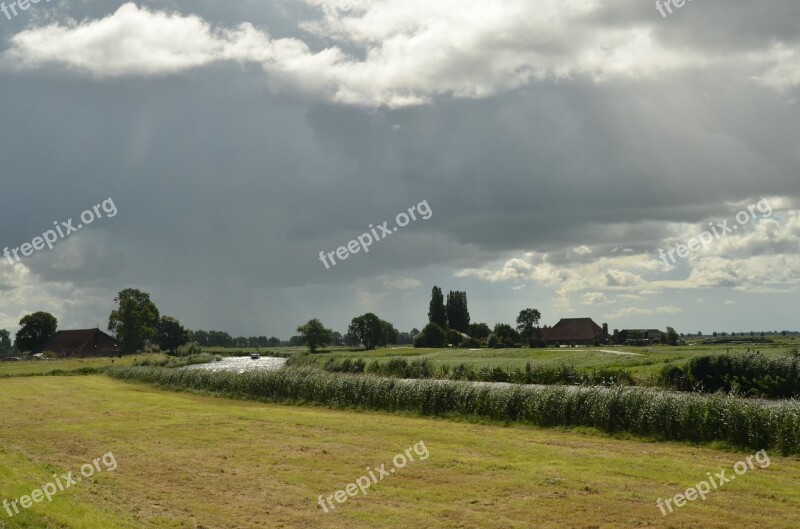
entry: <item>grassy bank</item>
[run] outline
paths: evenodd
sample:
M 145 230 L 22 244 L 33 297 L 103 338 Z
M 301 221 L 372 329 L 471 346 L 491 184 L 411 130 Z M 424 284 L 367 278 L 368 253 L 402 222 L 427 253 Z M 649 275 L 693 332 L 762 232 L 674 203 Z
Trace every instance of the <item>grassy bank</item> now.
M 275 372 L 260 371 L 241 374 L 218 372 L 172 370 L 160 368 L 114 367 L 107 371 L 111 376 L 121 379 L 157 384 L 163 387 L 211 392 L 233 397 L 278 402 L 319 404 L 332 407 L 411 412 L 436 416 L 458 415 L 547 426 L 587 426 L 611 433 L 624 432 L 665 440 L 676 440 L 700 443 L 719 442 L 754 449 L 768 448 L 785 454 L 800 453 L 800 404 L 792 401 L 771 404 L 718 395 L 677 394 L 654 389 L 632 388 L 591 388 L 548 386 L 491 386 L 460 382 L 419 380 L 407 381 L 369 376 L 327 373 L 316 369 L 287 369 Z
M 221 399 L 193 394 L 169 392 L 99 376 L 0 380 L 0 408 L 8 411 L 0 425 L 0 497 L 16 498 L 51 480 L 52 473 L 73 471 L 100 454 L 113 451 L 119 467 L 56 495 L 52 503 L 35 504 L 20 517 L 9 519 L 0 510 L 0 522 L 10 529 L 244 529 L 312 527 L 323 529 L 373 529 L 378 527 L 448 529 L 596 528 L 719 529 L 756 526 L 765 529 L 794 529 L 800 506 L 800 460 L 771 454 L 771 467 L 752 471 L 726 486 L 664 518 L 656 506 L 656 499 L 670 497 L 705 478 L 706 473 L 728 469 L 752 452 L 729 452 L 674 443 L 654 443 L 600 436 L 588 431 L 495 426 L 377 413 L 288 406 Z M 390 462 L 393 456 L 422 439 L 429 449 L 430 458 L 410 465 L 325 515 L 317 505 L 318 495 L 330 495 L 363 474 L 365 468 Z

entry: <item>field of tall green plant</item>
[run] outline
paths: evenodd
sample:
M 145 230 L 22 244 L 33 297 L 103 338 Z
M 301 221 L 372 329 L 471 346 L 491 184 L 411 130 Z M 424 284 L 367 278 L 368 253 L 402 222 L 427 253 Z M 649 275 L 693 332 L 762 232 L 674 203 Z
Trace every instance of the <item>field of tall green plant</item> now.
M 408 361 L 404 358 L 393 358 L 385 362 L 373 361 L 368 363 L 362 358 L 351 359 L 330 357 L 321 367 L 326 371 L 334 373 L 371 374 L 380 376 L 400 378 L 456 380 L 482 382 L 499 382 L 523 384 L 598 385 L 602 386 L 625 385 L 633 385 L 634 381 L 630 373 L 621 369 L 589 369 L 581 371 L 573 366 L 565 365 L 545 365 L 528 363 L 522 368 L 504 368 L 497 366 L 475 366 L 462 363 L 457 365 L 437 364 L 426 358 Z M 294 355 L 287 360 L 287 367 L 314 366 L 320 365 L 310 355 Z
M 712 393 L 720 391 L 731 392 L 746 396 L 777 399 L 784 398 L 795 398 L 800 396 L 800 355 L 795 348 L 791 354 L 776 356 L 769 356 L 754 352 L 739 354 L 707 355 L 695 357 L 689 360 L 685 367 L 674 366 L 666 367 L 661 371 L 661 381 L 665 386 L 684 391 L 698 391 Z
M 700 443 L 721 442 L 740 447 L 775 450 L 785 454 L 800 454 L 800 405 L 795 401 L 772 403 L 721 395 L 682 394 L 651 388 L 500 385 L 436 380 L 403 380 L 365 375 L 329 373 L 313 368 L 299 368 L 241 373 L 182 370 L 151 367 L 111 367 L 106 373 L 118 379 L 155 384 L 168 389 L 201 391 L 237 398 L 296 404 L 312 404 L 343 408 L 415 412 L 423 415 L 446 416 L 456 415 L 477 417 L 500 421 L 511 421 L 544 426 L 585 426 L 611 433 L 625 432 L 657 439 Z

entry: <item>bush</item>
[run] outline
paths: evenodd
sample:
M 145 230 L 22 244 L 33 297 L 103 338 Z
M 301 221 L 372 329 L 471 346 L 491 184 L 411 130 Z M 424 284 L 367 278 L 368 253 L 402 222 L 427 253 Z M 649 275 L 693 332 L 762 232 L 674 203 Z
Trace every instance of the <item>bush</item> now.
M 440 348 L 446 346 L 446 336 L 445 332 L 441 327 L 434 323 L 429 323 L 414 340 L 414 347 L 421 347 Z
M 458 347 L 466 349 L 477 348 L 481 348 L 482 344 L 479 339 L 471 338 L 463 339 Z
M 496 348 L 499 346 L 499 342 L 498 337 L 494 334 L 490 334 L 487 341 L 487 346 L 490 348 Z
M 200 354 L 202 353 L 202 349 L 196 342 L 191 342 L 177 347 L 177 356 L 181 357 L 185 357 Z
M 759 353 L 707 355 L 692 358 L 685 367 L 667 366 L 661 370 L 659 381 L 664 386 L 684 391 L 698 391 L 710 393 L 721 392 L 732 392 L 751 397 L 756 397 L 777 399 L 784 398 L 792 398 L 800 395 L 800 357 L 789 355 L 768 357 Z

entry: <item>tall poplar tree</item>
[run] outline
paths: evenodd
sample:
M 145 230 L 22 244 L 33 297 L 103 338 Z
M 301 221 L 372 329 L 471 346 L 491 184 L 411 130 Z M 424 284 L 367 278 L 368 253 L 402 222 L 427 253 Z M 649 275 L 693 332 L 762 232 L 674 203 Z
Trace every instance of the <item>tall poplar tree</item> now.
M 450 291 L 447 297 L 446 311 L 449 327 L 465 334 L 468 330 L 470 321 L 470 317 L 467 304 L 467 297 L 466 292 L 458 291 Z
M 432 295 L 430 303 L 428 316 L 429 318 L 429 322 L 434 323 L 443 329 L 447 329 L 448 323 L 447 311 L 444 302 L 444 297 L 441 288 L 434 286 L 432 290 Z

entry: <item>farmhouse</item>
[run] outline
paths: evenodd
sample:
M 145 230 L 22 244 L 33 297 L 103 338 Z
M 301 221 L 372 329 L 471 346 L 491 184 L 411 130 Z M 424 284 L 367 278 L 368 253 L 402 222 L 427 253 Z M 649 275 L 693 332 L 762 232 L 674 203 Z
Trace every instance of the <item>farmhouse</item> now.
M 663 337 L 666 333 L 657 329 L 626 329 L 619 331 L 615 330 L 613 336 L 615 344 L 625 344 L 631 342 L 660 343 Z
M 558 343 L 566 345 L 592 345 L 596 343 L 605 343 L 609 341 L 608 328 L 607 324 L 603 324 L 603 327 L 598 326 L 591 318 L 566 318 L 560 320 L 555 326 L 545 332 L 545 340 L 549 343 Z
M 36 353 L 48 351 L 55 353 L 60 357 L 77 357 L 106 356 L 120 354 L 123 350 L 120 342 L 100 330 L 96 329 L 71 330 L 58 331 L 51 339 L 39 345 L 34 352 Z

